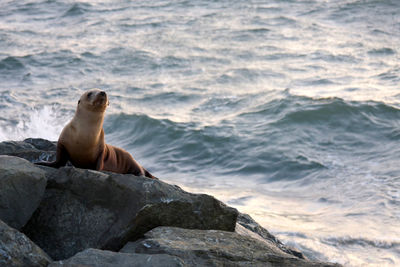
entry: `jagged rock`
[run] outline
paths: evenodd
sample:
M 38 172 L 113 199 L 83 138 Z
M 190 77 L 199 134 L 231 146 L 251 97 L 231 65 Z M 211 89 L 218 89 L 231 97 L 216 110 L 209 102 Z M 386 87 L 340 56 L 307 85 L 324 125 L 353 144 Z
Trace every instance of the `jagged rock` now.
M 249 215 L 245 214 L 239 213 L 237 220 L 236 232 L 240 234 L 249 236 L 272 244 L 279 248 L 284 252 L 295 256 L 302 259 L 306 258 L 302 253 L 294 249 L 290 248 L 286 246 L 273 235 L 269 233 L 266 229 L 261 226 L 253 219 Z
M 27 160 L 32 162 L 41 161 L 51 161 L 55 160 L 56 142 L 51 142 L 47 140 L 38 138 L 29 138 L 22 141 L 6 141 L 0 143 L 0 155 L 8 155 L 23 158 Z
M 44 171 L 25 160 L 17 157 L 7 156 L 2 155 L 0 158 L 0 219 L 2 220 L 12 227 L 19 229 L 24 226 L 38 206 L 44 194 L 47 180 Z
M 46 192 L 41 204 L 23 230 L 30 238 L 56 260 L 65 259 L 87 248 L 98 248 L 118 251 L 128 240 L 135 240 L 140 237 L 146 232 L 158 226 L 172 226 L 195 229 L 214 229 L 234 231 L 238 212 L 212 197 L 208 195 L 188 193 L 176 186 L 170 185 L 160 181 L 142 177 L 100 172 L 69 167 L 57 169 L 42 167 L 46 172 L 48 180 Z
M 10 227 L 2 221 L 0 219 L 0 266 L 15 267 L 44 267 L 48 265 L 52 260 L 43 250 L 36 245 L 28 238 L 25 235 Z
M 121 253 L 101 250 L 95 249 L 87 249 L 66 260 L 54 262 L 47 267 L 61 267 L 65 266 L 72 267 L 80 267 L 84 266 L 97 267 L 142 267 L 146 266 L 157 267 L 184 267 L 185 265 L 182 260 L 177 257 L 163 254 L 157 255 L 152 255 L 128 253 Z
M 158 227 L 146 233 L 144 238 L 135 242 L 130 242 L 121 249 L 120 252 L 131 253 L 160 254 L 166 254 L 176 256 L 180 258 L 189 266 L 265 266 L 306 267 L 338 266 L 334 264 L 314 262 L 299 258 L 284 252 L 273 244 L 261 241 L 248 236 L 241 235 L 237 233 L 217 230 L 193 230 L 170 227 Z

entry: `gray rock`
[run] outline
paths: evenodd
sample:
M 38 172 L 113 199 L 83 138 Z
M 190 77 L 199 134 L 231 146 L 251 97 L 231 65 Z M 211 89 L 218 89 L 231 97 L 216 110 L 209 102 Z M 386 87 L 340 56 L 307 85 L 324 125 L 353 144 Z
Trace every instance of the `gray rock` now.
M 46 179 L 44 171 L 25 160 L 17 157 L 7 156 L 2 155 L 0 158 L 0 219 L 16 229 L 22 228 L 30 218 L 33 213 L 39 205 L 45 191 L 47 179 Z
M 2 221 L 0 219 L 0 266 L 14 267 L 27 267 L 25 266 L 34 267 L 47 266 L 52 260 L 45 252 L 36 245 L 28 238 L 25 235 L 10 227 Z
M 306 257 L 300 252 L 292 248 L 286 246 L 274 236 L 268 232 L 269 231 L 261 226 L 253 219 L 249 215 L 240 213 L 237 219 L 237 225 L 235 231 L 240 234 L 249 236 L 273 244 L 284 252 L 295 256 L 302 259 L 306 259 Z
M 145 234 L 145 238 L 134 242 L 130 242 L 121 249 L 120 252 L 131 253 L 160 254 L 164 254 L 176 256 L 180 258 L 189 266 L 286 266 L 284 267 L 339 266 L 334 264 L 328 263 L 314 262 L 299 258 L 284 252 L 274 244 L 270 242 L 257 240 L 251 237 L 232 232 L 213 230 L 193 230 L 170 227 L 158 227 Z
M 79 253 L 69 259 L 51 263 L 48 267 L 80 267 L 84 266 L 97 267 L 141 267 L 145 266 L 160 267 L 181 267 L 186 266 L 181 259 L 177 257 L 164 254 L 156 255 L 158 254 L 149 254 L 121 253 L 102 250 L 94 249 L 88 249 L 84 251 Z
M 38 138 L 29 138 L 23 141 L 12 141 L 0 142 L 0 155 L 8 155 L 23 158 L 27 160 L 32 162 L 43 161 L 51 161 L 55 160 L 56 142 L 51 142 L 47 140 Z
M 56 260 L 66 259 L 87 248 L 97 248 L 117 251 L 128 241 L 138 239 L 146 232 L 158 226 L 172 226 L 195 229 L 214 229 L 230 231 L 234 231 L 238 212 L 209 195 L 191 194 L 175 186 L 167 184 L 161 181 L 138 176 L 107 173 L 68 167 L 57 169 L 41 167 L 47 171 L 48 184 L 44 197 L 39 207 L 23 230 L 30 238 Z

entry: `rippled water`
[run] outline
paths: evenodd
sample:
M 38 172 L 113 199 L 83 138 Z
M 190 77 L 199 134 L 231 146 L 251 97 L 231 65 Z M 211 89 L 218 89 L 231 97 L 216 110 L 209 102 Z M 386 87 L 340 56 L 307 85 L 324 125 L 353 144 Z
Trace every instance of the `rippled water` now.
M 191 191 L 209 193 L 251 215 L 286 243 L 302 250 L 311 258 L 337 262 L 350 266 L 396 266 L 400 264 L 400 169 L 399 165 L 400 139 L 400 2 L 396 0 L 364 0 L 178 1 L 134 1 L 2 0 L 0 6 L 0 140 L 39 137 L 56 140 L 63 126 L 72 116 L 81 91 L 94 87 L 104 88 L 109 94 L 111 104 L 107 112 L 105 127 L 107 142 L 128 149 L 140 163 L 163 180 L 178 184 Z

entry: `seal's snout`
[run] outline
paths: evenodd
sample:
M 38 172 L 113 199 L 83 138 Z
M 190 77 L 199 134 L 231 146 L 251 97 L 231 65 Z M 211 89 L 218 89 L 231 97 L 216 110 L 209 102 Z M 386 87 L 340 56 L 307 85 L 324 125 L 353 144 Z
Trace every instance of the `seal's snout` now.
M 108 105 L 108 96 L 106 92 L 102 90 L 98 89 L 95 88 L 87 91 L 81 96 L 79 104 L 83 102 L 82 109 L 84 105 L 87 109 L 98 112 L 104 112 L 106 108 Z

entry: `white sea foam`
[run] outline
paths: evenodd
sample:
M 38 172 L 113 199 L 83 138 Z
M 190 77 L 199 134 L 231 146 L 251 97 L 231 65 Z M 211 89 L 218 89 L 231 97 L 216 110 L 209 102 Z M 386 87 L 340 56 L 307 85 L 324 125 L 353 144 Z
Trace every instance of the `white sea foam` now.
M 65 124 L 68 122 L 65 117 L 56 106 L 44 106 L 39 109 L 32 109 L 28 116 L 24 118 L 25 117 L 19 116 L 17 125 L 0 125 L 0 141 L 13 140 L 22 140 L 29 137 L 36 138 L 42 138 L 50 140 L 57 140 L 60 133 Z

